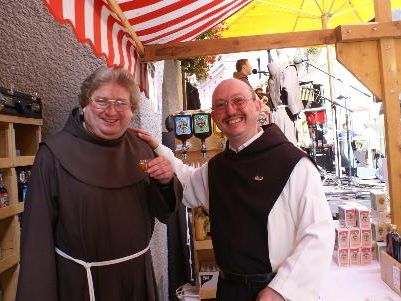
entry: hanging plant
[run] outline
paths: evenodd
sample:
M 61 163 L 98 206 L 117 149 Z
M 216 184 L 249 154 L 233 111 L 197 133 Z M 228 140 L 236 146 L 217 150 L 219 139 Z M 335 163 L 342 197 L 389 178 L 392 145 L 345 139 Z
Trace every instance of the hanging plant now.
M 194 58 L 186 59 L 181 60 L 181 67 L 182 71 L 186 73 L 186 75 L 190 76 L 195 75 L 196 79 L 200 82 L 207 80 L 209 76 L 209 72 L 215 61 L 220 59 L 220 56 L 213 55 L 215 56 L 203 56 Z M 219 24 L 214 27 L 203 33 L 195 39 L 200 40 L 222 38 L 222 33 L 227 27 L 223 24 Z

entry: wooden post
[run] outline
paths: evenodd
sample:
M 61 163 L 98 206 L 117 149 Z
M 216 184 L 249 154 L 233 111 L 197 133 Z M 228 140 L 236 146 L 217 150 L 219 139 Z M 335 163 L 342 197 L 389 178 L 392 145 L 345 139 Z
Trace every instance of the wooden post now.
M 386 143 L 388 178 L 389 190 L 392 218 L 392 222 L 401 227 L 401 135 L 400 112 L 399 96 L 400 92 L 400 85 L 397 68 L 397 55 L 395 38 L 382 38 L 378 40 L 379 62 L 379 68 L 383 100 Z M 391 21 L 391 17 L 390 0 L 375 0 L 375 6 L 376 20 L 385 21 Z
M 135 42 L 138 54 L 142 57 L 144 56 L 144 47 L 142 43 L 139 39 L 125 15 L 122 11 L 119 5 L 116 1 L 117 0 L 108 0 L 110 7 L 120 20 L 129 35 L 133 40 Z

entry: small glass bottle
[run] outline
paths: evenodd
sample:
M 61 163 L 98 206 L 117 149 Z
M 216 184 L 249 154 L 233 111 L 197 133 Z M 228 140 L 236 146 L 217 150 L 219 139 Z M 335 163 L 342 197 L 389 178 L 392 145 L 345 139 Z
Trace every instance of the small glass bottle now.
M 399 254 L 399 249 L 400 241 L 399 234 L 396 232 L 397 226 L 392 224 L 391 229 L 387 234 L 386 237 L 386 244 L 387 242 L 386 251 L 387 253 L 397 260 L 398 260 Z
M 9 202 L 7 190 L 3 182 L 3 179 L 1 173 L 0 175 L 0 208 L 1 208 L 5 207 L 9 205 Z

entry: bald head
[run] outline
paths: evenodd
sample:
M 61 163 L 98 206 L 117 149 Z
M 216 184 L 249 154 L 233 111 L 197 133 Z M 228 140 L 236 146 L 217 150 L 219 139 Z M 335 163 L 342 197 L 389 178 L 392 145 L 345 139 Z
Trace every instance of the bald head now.
M 224 80 L 217 85 L 213 93 L 212 98 L 212 102 L 214 103 L 216 99 L 224 99 L 228 98 L 224 96 L 226 96 L 234 91 L 237 91 L 243 95 L 247 97 L 249 97 L 253 100 L 256 100 L 256 96 L 254 92 L 251 87 L 244 82 L 240 80 L 233 78 L 228 79 Z
M 215 89 L 213 93 L 212 100 L 213 107 L 212 116 L 214 121 L 220 129 L 229 139 L 230 147 L 236 148 L 243 144 L 257 134 L 259 128 L 258 123 L 258 118 L 261 106 L 260 102 L 252 88 L 242 81 L 233 78 L 222 81 Z

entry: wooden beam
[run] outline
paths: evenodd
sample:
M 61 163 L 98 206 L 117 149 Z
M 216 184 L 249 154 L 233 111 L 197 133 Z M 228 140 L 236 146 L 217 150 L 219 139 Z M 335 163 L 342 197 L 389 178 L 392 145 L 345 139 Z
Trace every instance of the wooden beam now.
M 107 0 L 112 10 L 117 16 L 120 20 L 126 30 L 135 43 L 136 44 L 137 52 L 141 58 L 144 54 L 144 47 L 142 43 L 139 39 L 125 15 L 118 4 L 115 0 Z
M 362 42 L 340 43 L 336 43 L 336 54 L 337 60 L 372 92 L 380 101 L 383 97 L 382 94 L 382 90 L 380 82 L 379 64 L 378 59 L 379 58 L 377 41 L 360 41 Z
M 334 29 L 327 29 L 325 30 L 320 30 L 297 32 L 284 33 L 264 35 L 251 36 L 231 38 L 203 40 L 165 44 L 150 45 L 146 45 L 143 61 L 151 61 L 175 59 L 196 57 L 201 56 L 259 50 L 275 49 L 291 47 L 302 47 L 322 45 L 333 44 L 336 42 L 336 33 Z
M 145 46 L 145 54 L 141 59 L 144 61 L 151 61 L 188 58 L 200 56 L 261 50 L 286 48 L 297 47 L 305 47 L 334 44 L 338 42 L 347 42 L 371 40 L 376 40 L 380 38 L 401 38 L 401 21 L 395 22 L 388 22 L 338 26 L 336 29 L 330 29 L 298 32 L 282 33 L 231 38 L 203 40 L 196 41 L 149 45 Z
M 378 22 L 385 22 L 392 21 L 391 6 L 391 1 L 389 0 L 376 0 L 374 1 L 375 15 L 375 21 Z
M 400 227 L 401 224 L 401 163 L 401 133 L 399 96 L 400 92 L 400 81 L 401 73 L 397 66 L 397 53 L 395 39 L 381 39 L 378 41 L 380 73 L 383 99 L 385 128 L 386 148 L 388 176 L 389 192 L 392 218 L 392 222 Z
M 339 41 L 346 42 L 354 41 L 371 40 L 376 40 L 380 38 L 401 38 L 401 21 L 394 22 L 389 22 L 373 23 L 354 25 L 341 25 L 336 28 Z

